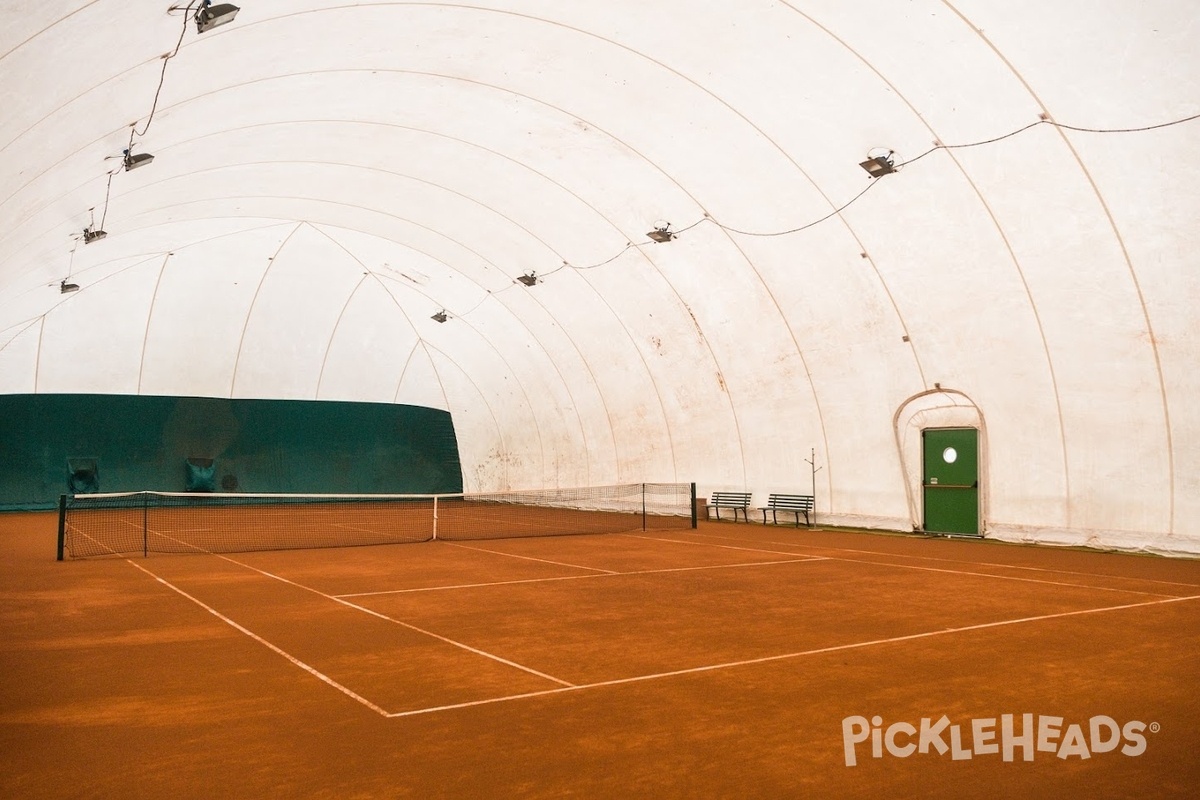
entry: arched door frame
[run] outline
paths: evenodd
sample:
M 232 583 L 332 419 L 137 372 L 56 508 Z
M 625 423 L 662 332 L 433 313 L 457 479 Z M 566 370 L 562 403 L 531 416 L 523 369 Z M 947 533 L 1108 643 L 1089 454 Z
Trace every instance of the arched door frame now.
M 938 387 L 913 395 L 903 402 L 894 414 L 893 426 L 913 531 L 923 530 L 924 513 L 922 483 L 922 431 L 931 428 L 976 428 L 979 435 L 979 532 L 986 537 L 990 493 L 988 475 L 989 452 L 986 422 L 982 411 L 974 401 L 962 391 Z

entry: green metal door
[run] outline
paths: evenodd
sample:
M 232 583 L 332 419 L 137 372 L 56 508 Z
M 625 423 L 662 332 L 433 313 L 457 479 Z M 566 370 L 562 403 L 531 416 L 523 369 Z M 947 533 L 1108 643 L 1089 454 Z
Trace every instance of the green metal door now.
M 924 530 L 931 532 L 971 535 L 979 535 L 978 472 L 978 431 L 973 428 L 944 428 L 923 430 L 923 472 Z

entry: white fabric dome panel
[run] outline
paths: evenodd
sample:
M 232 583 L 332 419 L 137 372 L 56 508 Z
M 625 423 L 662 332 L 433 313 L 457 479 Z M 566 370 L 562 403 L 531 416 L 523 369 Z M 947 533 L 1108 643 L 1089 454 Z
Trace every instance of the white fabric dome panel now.
M 1200 6 L 1169 0 L 1132 4 L 939 2 L 849 4 L 800 1 L 697 5 L 679 0 L 578 3 L 484 0 L 473 5 L 246 0 L 235 21 L 200 35 L 182 13 L 105 0 L 18 4 L 0 35 L 0 77 L 8 88 L 0 144 L 0 392 L 98 392 L 369 401 L 426 405 L 452 412 L 468 490 L 694 479 L 702 495 L 712 490 L 805 491 L 815 482 L 819 520 L 899 529 L 922 524 L 914 448 L 922 425 L 978 424 L 984 443 L 982 533 L 999 538 L 1200 554 L 1200 330 L 1199 164 L 1190 153 L 1200 122 L 1200 59 L 1194 46 Z M 890 153 L 898 172 L 873 180 L 857 164 Z M 125 173 L 120 156 L 130 142 L 154 164 Z M 646 234 L 667 224 L 678 238 L 656 245 Z M 84 245 L 84 227 L 105 229 L 107 238 Z

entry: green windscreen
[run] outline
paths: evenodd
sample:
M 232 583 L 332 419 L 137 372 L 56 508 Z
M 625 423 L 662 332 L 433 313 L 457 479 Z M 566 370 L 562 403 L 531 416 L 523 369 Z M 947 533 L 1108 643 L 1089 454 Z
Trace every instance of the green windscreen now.
M 455 432 L 449 412 L 415 406 L 365 403 L 285 400 L 256 400 L 120 395 L 33 394 L 0 396 L 0 510 L 53 508 L 63 493 L 143 491 L 349 493 L 461 493 L 462 477 Z

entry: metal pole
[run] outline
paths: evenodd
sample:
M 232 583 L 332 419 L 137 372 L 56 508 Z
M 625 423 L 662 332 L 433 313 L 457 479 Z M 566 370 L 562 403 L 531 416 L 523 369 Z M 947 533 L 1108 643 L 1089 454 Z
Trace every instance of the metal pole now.
M 60 495 L 59 510 L 58 539 L 57 537 L 57 561 L 64 561 L 65 529 L 65 522 L 67 495 Z
M 816 507 L 816 474 L 819 470 L 815 464 L 815 448 L 810 448 L 811 457 L 808 461 L 812 469 L 812 488 L 813 506 L 812 511 L 809 517 L 809 528 L 815 527 Z
M 691 507 L 691 525 L 692 529 L 698 529 L 698 520 L 697 505 L 696 501 L 697 497 L 697 486 L 695 482 L 690 483 Z
M 433 499 L 433 532 L 432 539 L 437 541 L 438 515 L 438 499 L 435 495 Z
M 143 492 L 143 542 L 144 558 L 148 556 L 148 493 Z
M 642 531 L 647 531 L 646 493 L 646 483 L 641 483 L 642 505 Z

